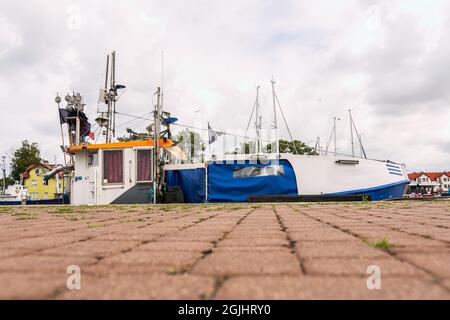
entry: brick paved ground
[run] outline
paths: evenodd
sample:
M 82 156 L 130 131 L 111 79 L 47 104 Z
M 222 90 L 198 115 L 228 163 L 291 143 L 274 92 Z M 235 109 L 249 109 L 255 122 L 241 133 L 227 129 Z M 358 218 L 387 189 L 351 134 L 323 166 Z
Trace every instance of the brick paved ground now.
M 36 207 L 0 207 L 0 299 L 32 298 L 59 299 L 117 299 L 354 299 L 398 299 L 450 299 L 450 201 L 434 202 L 404 202 L 341 204 L 295 204 L 168 206 Z M 68 265 L 78 265 L 81 269 L 81 290 L 70 291 L 66 287 Z M 367 268 L 370 264 L 381 267 L 381 290 L 367 290 Z

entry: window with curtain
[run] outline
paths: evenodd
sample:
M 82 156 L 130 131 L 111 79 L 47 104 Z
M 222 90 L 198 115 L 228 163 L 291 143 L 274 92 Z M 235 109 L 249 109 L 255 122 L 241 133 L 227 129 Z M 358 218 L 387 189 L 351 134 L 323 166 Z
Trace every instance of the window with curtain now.
M 152 151 L 150 150 L 137 150 L 137 182 L 146 182 L 151 181 L 151 159 Z
M 123 183 L 123 150 L 105 150 L 103 154 L 103 164 L 104 166 L 103 171 L 103 175 L 104 183 Z

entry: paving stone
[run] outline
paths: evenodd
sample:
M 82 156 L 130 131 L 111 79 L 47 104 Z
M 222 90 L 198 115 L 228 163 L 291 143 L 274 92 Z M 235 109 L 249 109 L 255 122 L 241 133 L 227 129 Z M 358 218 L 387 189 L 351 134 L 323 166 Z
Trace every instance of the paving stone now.
M 389 254 L 381 250 L 370 247 L 369 245 L 359 240 L 355 240 L 353 241 L 301 241 L 296 244 L 296 253 L 303 258 L 309 259 L 324 258 L 341 258 L 358 257 L 363 258 L 384 257 L 388 257 Z
M 135 241 L 105 241 L 89 240 L 61 246 L 55 248 L 44 250 L 41 253 L 44 255 L 50 255 L 81 256 L 92 256 L 94 257 L 99 256 L 103 257 L 115 253 L 119 253 L 123 251 L 128 250 L 132 248 L 139 243 Z
M 26 273 L 0 272 L 0 299 L 42 299 L 53 298 L 54 294 L 65 287 L 68 275 L 64 272 L 52 274 L 37 272 L 30 272 L 32 271 Z
M 228 252 L 220 251 L 207 256 L 196 265 L 193 270 L 193 273 L 213 275 L 234 275 L 251 274 L 255 275 L 262 274 L 300 274 L 301 272 L 299 265 L 294 255 L 290 253 L 286 248 L 278 250 L 254 251 L 245 252 L 237 251 L 232 251 Z
M 81 284 L 81 290 L 65 291 L 60 294 L 56 299 L 166 299 L 170 300 L 179 299 L 185 299 L 190 300 L 207 298 L 211 295 L 214 289 L 214 278 L 190 275 L 179 275 L 173 276 L 157 274 L 143 276 L 137 275 L 121 275 L 113 274 L 106 277 L 99 278 L 90 276 L 82 277 Z
M 137 251 L 143 250 L 158 251 L 173 251 L 177 252 L 182 251 L 188 251 L 201 252 L 210 250 L 213 248 L 213 244 L 210 242 L 201 242 L 195 241 L 197 242 L 179 241 L 158 241 L 154 242 L 150 242 L 142 245 L 136 248 Z
M 450 249 L 445 252 L 439 253 L 412 253 L 400 254 L 399 257 L 416 265 L 431 272 L 439 277 L 444 278 L 450 278 Z
M 0 260 L 0 272 L 26 272 L 59 273 L 57 272 L 65 273 L 68 267 L 72 265 L 76 265 L 82 268 L 87 265 L 91 265 L 97 262 L 97 259 L 90 257 L 71 257 L 63 255 L 59 256 L 29 255 L 25 255 L 23 256 L 4 258 Z
M 64 213 L 57 207 L 18 207 L 13 209 L 25 219 L 7 214 L 0 214 L 0 299 L 269 299 L 449 299 L 450 287 L 450 217 L 449 202 L 418 202 L 406 202 L 299 204 L 249 204 L 152 206 L 90 206 L 72 207 Z M 81 267 L 82 290 L 70 291 L 66 287 L 68 265 L 77 265 Z M 367 290 L 367 268 L 370 264 L 381 267 L 382 290 Z M 387 239 L 392 245 L 388 251 L 375 248 L 369 243 Z
M 362 277 L 319 277 L 305 276 L 301 277 L 273 276 L 265 277 L 235 277 L 225 281 L 215 297 L 217 299 L 230 299 L 234 300 L 245 299 L 265 300 L 294 299 L 371 299 L 449 299 L 450 295 L 446 290 L 431 282 L 419 279 L 410 279 L 408 282 L 403 279 L 394 279 L 390 278 L 381 280 L 381 290 L 369 290 L 367 287 L 367 279 Z
M 382 275 L 412 277 L 420 276 L 425 277 L 425 273 L 419 269 L 414 267 L 407 263 L 399 261 L 391 257 L 371 258 L 364 258 L 359 257 L 355 258 L 332 258 L 312 259 L 308 259 L 303 262 L 306 274 L 317 275 L 331 275 L 342 276 L 363 275 L 367 274 L 367 270 L 369 266 L 376 266 L 380 267 Z

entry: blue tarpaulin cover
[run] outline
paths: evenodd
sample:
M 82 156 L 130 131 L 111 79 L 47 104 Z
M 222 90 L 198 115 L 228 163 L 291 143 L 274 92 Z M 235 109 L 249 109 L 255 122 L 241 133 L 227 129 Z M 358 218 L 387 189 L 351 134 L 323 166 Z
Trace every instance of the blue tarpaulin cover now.
M 213 162 L 208 165 L 208 202 L 246 202 L 249 196 L 260 195 L 298 195 L 295 173 L 290 163 L 286 159 L 264 163 L 252 161 L 252 162 L 247 161 L 244 163 L 221 163 Z
M 170 170 L 166 171 L 166 180 L 168 188 L 177 186 L 182 189 L 185 202 L 190 203 L 201 203 L 205 202 L 206 193 L 205 182 L 205 178 L 206 172 L 205 168 L 197 168 L 195 169 L 190 169 Z

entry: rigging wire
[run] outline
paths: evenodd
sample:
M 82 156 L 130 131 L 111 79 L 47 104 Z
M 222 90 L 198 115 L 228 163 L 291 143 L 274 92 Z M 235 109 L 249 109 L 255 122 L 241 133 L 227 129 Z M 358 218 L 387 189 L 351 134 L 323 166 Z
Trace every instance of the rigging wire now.
M 119 112 L 116 111 L 117 114 L 125 116 L 132 117 L 133 119 L 127 121 L 115 127 L 117 128 L 121 127 L 127 124 L 140 119 L 145 120 L 150 120 L 152 119 L 148 118 L 145 117 L 149 115 L 153 112 L 149 112 L 141 116 L 136 116 Z
M 295 150 L 297 153 L 298 155 L 298 151 L 294 140 L 288 125 L 282 108 L 280 102 L 279 102 L 277 94 L 275 94 L 275 98 L 276 100 L 280 110 L 285 124 L 289 135 L 292 142 Z
M 153 112 L 149 112 L 141 116 L 138 116 L 119 112 L 115 112 L 117 113 L 124 116 L 132 117 L 133 119 L 119 125 L 116 128 L 124 125 L 133 121 L 141 119 L 144 120 L 150 121 L 153 119 L 145 116 L 147 116 Z M 176 123 L 174 123 L 170 125 L 172 125 L 186 128 L 204 131 L 207 131 L 208 129 L 193 126 L 184 124 Z M 233 136 L 242 138 L 247 139 L 255 139 L 245 135 L 239 135 L 225 132 L 221 131 L 216 131 L 219 133 L 223 135 Z M 262 139 L 262 140 L 266 142 L 270 142 L 270 140 Z
M 251 115 L 246 128 L 245 135 L 246 137 L 248 132 L 248 131 L 251 121 L 253 117 L 253 113 L 254 114 L 257 103 L 256 99 L 255 101 L 252 109 Z

